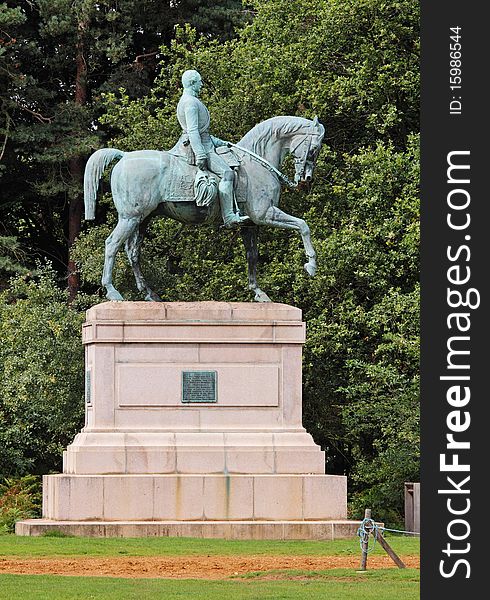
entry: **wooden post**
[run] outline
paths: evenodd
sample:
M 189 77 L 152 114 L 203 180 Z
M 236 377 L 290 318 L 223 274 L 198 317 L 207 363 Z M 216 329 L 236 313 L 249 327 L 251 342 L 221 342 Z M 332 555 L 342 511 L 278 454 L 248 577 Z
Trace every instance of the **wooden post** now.
M 367 565 L 367 561 L 369 541 L 369 536 L 372 531 L 368 531 L 368 535 L 363 539 L 362 538 L 362 543 L 361 547 L 362 551 L 360 569 L 360 571 L 366 571 Z M 365 509 L 365 514 L 364 519 L 371 519 L 371 509 Z
M 414 531 L 414 506 L 413 487 L 413 483 L 409 482 L 405 484 L 404 494 L 405 504 L 405 530 L 410 531 Z
M 406 568 L 406 566 L 403 562 L 394 551 L 384 537 L 378 529 L 377 534 L 377 539 L 381 545 L 387 553 L 392 559 L 399 568 Z
M 420 483 L 413 483 L 413 496 L 414 510 L 413 529 L 407 530 L 420 533 Z

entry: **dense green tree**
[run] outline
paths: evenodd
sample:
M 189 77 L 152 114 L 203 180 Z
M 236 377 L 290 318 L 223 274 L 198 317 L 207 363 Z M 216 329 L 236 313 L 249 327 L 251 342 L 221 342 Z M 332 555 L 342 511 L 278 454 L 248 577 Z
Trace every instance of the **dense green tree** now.
M 0 289 L 12 274 L 25 272 L 28 270 L 21 264 L 25 261 L 25 257 L 19 247 L 19 244 L 16 238 L 11 236 L 0 236 Z
M 84 404 L 83 399 L 83 352 L 80 333 L 83 315 L 74 308 L 68 308 L 66 292 L 60 290 L 54 272 L 48 268 L 41 268 L 36 276 L 24 275 L 13 279 L 9 287 L 0 293 L 0 423 L 0 472 L 1 476 L 22 475 L 28 473 L 41 474 L 61 467 L 62 450 L 73 438 L 74 433 L 83 425 Z

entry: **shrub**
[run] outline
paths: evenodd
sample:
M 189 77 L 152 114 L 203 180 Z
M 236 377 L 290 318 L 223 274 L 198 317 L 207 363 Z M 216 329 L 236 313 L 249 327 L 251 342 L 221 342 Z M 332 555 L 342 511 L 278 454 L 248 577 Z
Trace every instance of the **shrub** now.
M 50 267 L 41 267 L 36 275 L 19 276 L 13 279 L 7 289 L 0 294 L 0 423 L 0 475 L 6 477 L 25 475 L 29 473 L 40 474 L 60 469 L 63 448 L 70 443 L 83 424 L 84 407 L 83 396 L 83 350 L 80 337 L 83 314 L 68 305 L 66 293 L 59 289 L 54 272 Z
M 10 533 L 14 531 L 15 525 L 18 520 L 35 517 L 40 515 L 41 505 L 41 484 L 39 476 L 28 475 L 20 478 L 5 478 L 3 483 L 0 486 L 0 530 Z

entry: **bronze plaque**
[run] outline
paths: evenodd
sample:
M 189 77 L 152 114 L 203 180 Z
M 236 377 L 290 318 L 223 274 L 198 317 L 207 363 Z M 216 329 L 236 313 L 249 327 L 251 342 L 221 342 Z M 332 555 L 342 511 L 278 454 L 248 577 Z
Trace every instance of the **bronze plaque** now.
M 87 404 L 91 404 L 91 372 L 88 368 L 85 372 L 85 400 Z
M 217 403 L 217 371 L 182 371 L 182 403 Z

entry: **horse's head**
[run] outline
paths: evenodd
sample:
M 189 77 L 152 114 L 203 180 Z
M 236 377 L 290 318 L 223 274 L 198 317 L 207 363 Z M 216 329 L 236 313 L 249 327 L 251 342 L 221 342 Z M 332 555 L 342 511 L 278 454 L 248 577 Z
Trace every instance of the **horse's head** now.
M 300 186 L 305 184 L 310 185 L 313 178 L 313 174 L 315 166 L 320 150 L 325 131 L 324 126 L 319 122 L 318 117 L 315 116 L 314 120 L 296 133 L 290 147 L 290 152 L 293 154 L 295 163 L 295 183 Z

